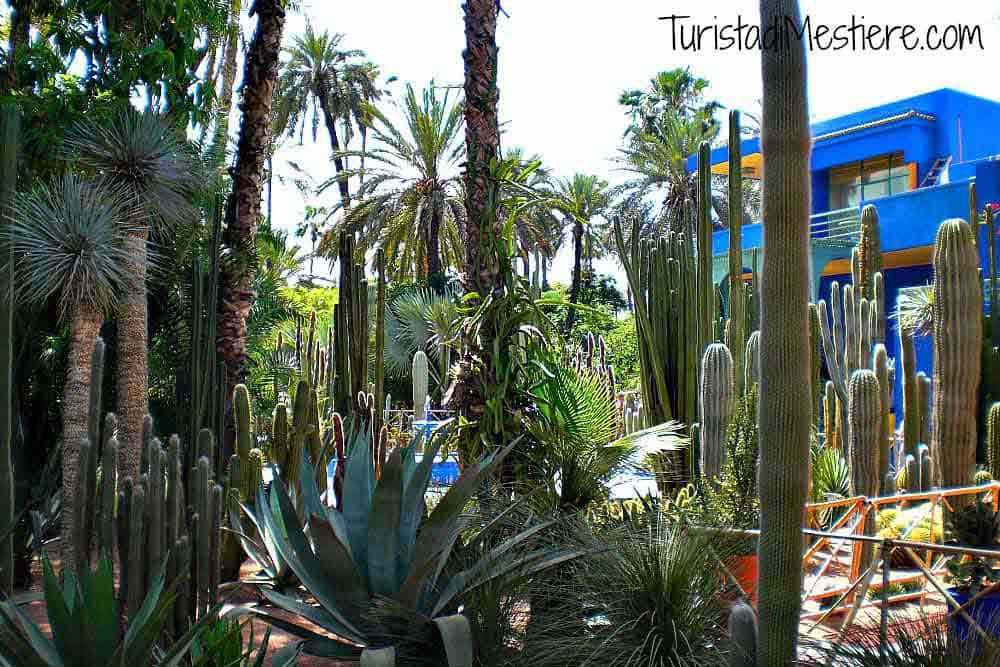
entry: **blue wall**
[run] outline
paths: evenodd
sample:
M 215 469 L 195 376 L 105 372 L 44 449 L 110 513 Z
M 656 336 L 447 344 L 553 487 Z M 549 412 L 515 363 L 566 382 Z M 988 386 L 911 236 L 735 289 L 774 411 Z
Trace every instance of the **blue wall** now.
M 879 214 L 882 252 L 888 252 L 933 244 L 937 229 L 944 220 L 957 217 L 965 219 L 969 218 L 968 181 L 961 181 L 938 186 L 920 189 L 888 197 L 864 201 L 861 205 L 874 204 Z

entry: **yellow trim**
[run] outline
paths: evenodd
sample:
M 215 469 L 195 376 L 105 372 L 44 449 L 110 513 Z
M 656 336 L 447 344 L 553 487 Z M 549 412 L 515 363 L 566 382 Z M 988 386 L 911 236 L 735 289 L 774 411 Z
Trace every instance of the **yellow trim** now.
M 931 263 L 933 246 L 929 245 L 920 247 L 910 248 L 883 254 L 883 268 L 888 269 L 927 265 Z M 850 258 L 830 261 L 823 269 L 822 276 L 843 275 L 851 273 Z
M 744 177 L 759 179 L 762 175 L 762 154 L 759 152 L 742 156 L 741 165 Z M 711 172 L 717 175 L 728 175 L 729 171 L 729 160 L 712 165 Z

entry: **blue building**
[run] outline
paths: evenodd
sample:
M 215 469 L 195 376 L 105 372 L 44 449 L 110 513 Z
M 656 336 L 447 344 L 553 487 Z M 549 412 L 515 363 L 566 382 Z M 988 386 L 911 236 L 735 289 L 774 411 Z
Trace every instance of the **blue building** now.
M 970 186 L 975 183 L 976 209 L 981 212 L 987 204 L 1000 203 L 1000 103 L 950 89 L 942 89 L 814 124 L 812 128 L 812 212 L 810 230 L 812 253 L 812 291 L 814 300 L 829 299 L 830 283 L 850 281 L 850 254 L 858 239 L 861 209 L 868 204 L 876 205 L 880 220 L 887 310 L 894 310 L 900 288 L 932 282 L 931 256 L 935 233 L 941 221 L 950 218 L 970 219 Z M 760 178 L 762 168 L 759 138 L 742 141 L 742 168 L 745 177 Z M 713 240 L 715 280 L 727 277 L 729 230 L 716 231 Z M 753 249 L 762 247 L 760 223 L 743 226 L 744 263 L 749 271 Z M 728 148 L 722 147 L 711 152 L 712 173 L 728 174 Z M 927 372 L 931 368 L 930 340 L 918 341 L 918 367 Z M 895 358 L 899 340 L 892 320 L 886 341 L 889 355 Z M 897 374 L 896 409 L 899 413 L 901 374 Z M 697 169 L 696 156 L 689 159 L 689 171 Z

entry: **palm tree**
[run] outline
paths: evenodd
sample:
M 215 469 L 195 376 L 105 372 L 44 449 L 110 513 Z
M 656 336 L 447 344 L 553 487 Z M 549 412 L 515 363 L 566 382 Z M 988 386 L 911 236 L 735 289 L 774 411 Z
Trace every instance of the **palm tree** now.
M 713 115 L 721 106 L 715 102 L 702 100 L 708 84 L 707 80 L 693 76 L 688 69 L 678 69 L 657 73 L 646 90 L 625 91 L 618 102 L 625 107 L 631 119 L 626 135 L 626 144 L 617 160 L 624 170 L 636 176 L 621 189 L 641 197 L 655 190 L 667 189 L 663 201 L 665 218 L 671 229 L 684 230 L 687 223 L 684 210 L 696 197 L 696 177 L 687 171 L 687 158 L 696 152 L 701 141 L 711 141 L 718 135 L 719 126 Z
M 310 119 L 313 142 L 316 141 L 321 115 L 329 137 L 342 209 L 349 211 L 351 207 L 351 196 L 346 163 L 342 152 L 349 144 L 359 120 L 364 117 L 363 105 L 379 99 L 380 93 L 375 84 L 379 72 L 375 64 L 362 60 L 366 54 L 360 50 L 341 50 L 344 33 L 316 33 L 311 24 L 307 23 L 304 34 L 295 37 L 287 52 L 289 58 L 280 76 L 276 101 L 279 133 L 298 134 L 301 139 L 305 132 L 306 120 Z M 353 266 L 352 250 L 348 244 L 340 243 L 341 272 Z M 343 138 L 338 131 L 338 122 L 342 128 Z
M 242 116 L 235 164 L 232 171 L 233 188 L 227 203 L 225 218 L 226 226 L 223 238 L 226 253 L 220 273 L 221 290 L 218 315 L 217 346 L 219 358 L 226 364 L 225 397 L 230 397 L 234 386 L 246 380 L 247 340 L 247 319 L 250 315 L 254 299 L 253 274 L 254 239 L 261 212 L 265 164 L 271 142 L 272 108 L 278 76 L 279 58 L 286 15 L 282 0 L 256 0 L 253 5 L 258 22 L 245 59 L 241 99 Z M 231 451 L 235 435 L 231 410 L 227 410 L 226 431 L 223 435 L 223 455 Z
M 135 216 L 126 242 L 129 256 L 126 266 L 129 277 L 122 299 L 119 317 L 117 396 L 117 414 L 119 421 L 119 475 L 138 479 L 140 463 L 142 424 L 149 409 L 147 281 L 150 232 L 161 228 L 197 220 L 198 212 L 189 199 L 200 183 L 198 160 L 178 130 L 168 125 L 159 115 L 129 110 L 108 125 L 86 122 L 74 128 L 67 141 L 72 156 L 79 166 L 102 176 L 124 192 L 134 207 Z
M 558 183 L 556 195 L 552 206 L 562 213 L 564 226 L 571 227 L 574 244 L 574 261 L 570 294 L 570 306 L 567 311 L 565 327 L 568 331 L 572 329 L 576 313 L 572 305 L 578 302 L 581 289 L 584 247 L 587 248 L 591 273 L 593 268 L 592 261 L 597 251 L 595 245 L 600 246 L 603 235 L 601 231 L 603 226 L 597 219 L 608 214 L 611 204 L 610 190 L 607 182 L 594 175 L 577 174 L 571 179 L 564 179 Z
M 525 276 L 530 278 L 530 253 L 538 253 L 543 275 L 542 284 L 547 285 L 547 264 L 554 256 L 561 244 L 562 236 L 561 222 L 547 203 L 552 190 L 552 178 L 548 169 L 541 165 L 541 156 L 535 154 L 528 158 L 522 148 L 514 148 L 503 151 L 504 159 L 516 164 L 515 172 L 519 173 L 526 169 L 533 169 L 522 185 L 537 193 L 537 202 L 521 208 L 515 220 L 514 232 L 524 264 Z
M 41 185 L 33 192 L 16 197 L 10 225 L 5 228 L 15 256 L 15 288 L 21 301 L 32 306 L 40 306 L 55 299 L 61 319 L 68 322 L 70 331 L 67 373 L 63 395 L 62 472 L 62 551 L 64 567 L 75 564 L 71 534 L 79 474 L 79 444 L 88 437 L 88 406 L 90 390 L 92 351 L 105 316 L 115 308 L 120 294 L 132 278 L 129 266 L 131 255 L 126 240 L 134 230 L 126 227 L 135 217 L 129 207 L 127 193 L 106 183 L 88 182 L 71 173 L 52 185 Z
M 407 85 L 405 98 L 399 106 L 405 122 L 405 129 L 401 130 L 380 110 L 368 105 L 371 117 L 370 131 L 377 147 L 366 152 L 343 154 L 363 156 L 377 165 L 368 169 L 369 178 L 358 191 L 362 201 L 345 216 L 341 224 L 346 228 L 360 230 L 360 244 L 363 251 L 380 244 L 384 248 L 393 280 L 424 278 L 439 291 L 443 287 L 445 267 L 462 265 L 464 252 L 460 230 L 465 226 L 465 206 L 458 166 L 465 148 L 459 140 L 463 117 L 463 106 L 459 100 L 450 101 L 450 90 L 439 97 L 432 81 L 419 100 L 411 84 Z

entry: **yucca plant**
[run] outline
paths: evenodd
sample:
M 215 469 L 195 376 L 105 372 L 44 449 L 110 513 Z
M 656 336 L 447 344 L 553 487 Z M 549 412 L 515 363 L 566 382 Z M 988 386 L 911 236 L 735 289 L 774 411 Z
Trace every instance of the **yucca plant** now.
M 220 607 L 216 606 L 168 648 L 160 650 L 156 644 L 173 609 L 179 580 L 165 586 L 165 563 L 153 581 L 140 609 L 124 628 L 120 628 L 120 611 L 114 586 L 111 560 L 104 556 L 93 571 L 85 568 L 78 582 L 71 568 L 65 568 L 61 587 L 47 558 L 43 559 L 44 597 L 52 632 L 51 640 L 11 599 L 0 603 L 0 667 L 134 667 L 140 665 L 167 667 L 182 665 L 193 643 L 207 625 L 215 618 Z
M 470 530 L 464 508 L 515 445 L 516 441 L 468 467 L 426 517 L 425 496 L 441 440 L 434 438 L 418 462 L 416 442 L 392 452 L 377 478 L 367 438 L 355 438 L 347 455 L 341 508 L 325 508 L 311 474 L 302 476 L 306 526 L 302 526 L 293 501 L 280 479 L 272 483 L 270 502 L 260 489 L 257 504 L 266 529 L 276 535 L 275 546 L 319 606 L 262 587 L 261 592 L 270 602 L 342 639 L 322 637 L 300 624 L 275 618 L 259 610 L 254 612 L 304 640 L 304 652 L 321 657 L 360 660 L 380 664 L 472 666 L 476 648 L 468 618 L 458 612 L 467 592 L 508 575 L 524 576 L 579 557 L 580 550 L 541 547 L 522 551 L 555 522 L 540 522 L 509 537 L 476 562 L 465 567 L 453 567 L 452 552 L 466 541 L 476 541 L 483 530 Z M 303 453 L 303 465 L 310 466 L 307 453 Z
M 535 596 L 522 663 L 538 667 L 573 665 L 631 667 L 656 665 L 666 667 L 725 665 L 724 604 L 719 596 L 727 589 L 716 558 L 724 559 L 728 554 L 718 542 L 704 534 L 687 532 L 658 512 L 636 521 L 629 520 L 610 526 L 597 536 L 605 544 L 605 548 L 568 566 L 565 576 L 539 578 L 538 594 L 558 603 L 548 604 L 536 623 Z

